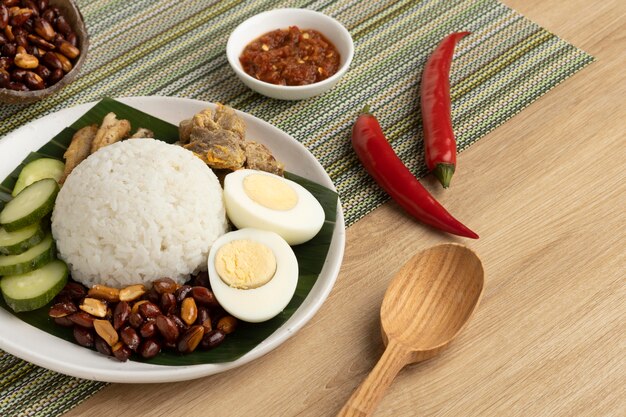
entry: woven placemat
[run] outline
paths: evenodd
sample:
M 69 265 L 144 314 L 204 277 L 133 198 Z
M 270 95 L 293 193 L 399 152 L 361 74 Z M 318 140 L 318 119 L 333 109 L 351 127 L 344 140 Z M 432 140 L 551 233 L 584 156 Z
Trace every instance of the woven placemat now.
M 366 103 L 371 105 L 398 154 L 417 175 L 424 175 L 419 105 L 419 79 L 424 62 L 439 40 L 450 32 L 468 30 L 473 34 L 462 40 L 456 50 L 452 71 L 453 117 L 458 146 L 461 151 L 520 111 L 543 94 L 592 61 L 592 57 L 567 43 L 495 0 L 391 0 L 367 2 L 367 8 L 361 0 L 339 1 L 248 1 L 160 0 L 77 0 L 87 23 L 92 41 L 88 59 L 78 79 L 55 96 L 28 106 L 0 105 L 0 137 L 34 119 L 64 108 L 109 96 L 116 97 L 146 95 L 175 96 L 222 102 L 266 120 L 289 133 L 304 144 L 321 162 L 337 186 L 349 226 L 388 199 L 360 168 L 348 144 L 350 128 L 359 109 Z M 317 98 L 298 102 L 283 102 L 265 98 L 248 90 L 238 80 L 227 64 L 225 50 L 227 37 L 237 24 L 256 13 L 277 7 L 297 7 L 314 9 L 335 17 L 346 26 L 354 38 L 356 51 L 351 70 L 332 91 Z M 0 351 L 0 416 L 55 416 L 63 413 L 95 393 L 107 384 L 72 378 L 40 368 Z

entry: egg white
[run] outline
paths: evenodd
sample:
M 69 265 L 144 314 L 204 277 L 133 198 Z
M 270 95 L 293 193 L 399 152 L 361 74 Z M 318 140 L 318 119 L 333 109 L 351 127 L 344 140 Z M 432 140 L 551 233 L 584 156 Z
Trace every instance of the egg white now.
M 245 169 L 247 170 L 238 170 L 227 175 L 224 181 L 224 198 L 227 214 L 232 223 L 240 229 L 247 227 L 271 231 L 275 232 L 285 239 L 289 245 L 295 245 L 303 243 L 313 238 L 319 231 L 323 225 L 325 218 L 324 210 L 319 202 L 310 192 L 300 185 L 292 181 L 267 172 Z M 264 206 L 252 200 L 244 190 L 243 182 L 246 176 L 252 174 L 266 175 L 279 179 L 295 191 L 298 197 L 298 202 L 291 210 L 275 210 Z
M 298 265 L 296 256 L 287 242 L 276 233 L 256 229 L 246 228 L 224 234 L 213 243 L 208 257 L 208 270 L 211 287 L 216 299 L 227 312 L 238 319 L 249 322 L 263 322 L 276 316 L 286 307 L 294 295 L 298 280 Z M 239 289 L 228 286 L 219 276 L 215 267 L 215 256 L 220 247 L 232 241 L 244 239 L 255 241 L 265 245 L 273 252 L 277 265 L 275 274 L 269 282 L 257 288 L 249 289 Z

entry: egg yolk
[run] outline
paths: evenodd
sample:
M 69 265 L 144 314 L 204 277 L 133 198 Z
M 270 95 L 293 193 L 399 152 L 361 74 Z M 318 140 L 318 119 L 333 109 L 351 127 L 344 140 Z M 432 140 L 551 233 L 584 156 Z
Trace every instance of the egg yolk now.
M 266 175 L 252 174 L 247 176 L 243 180 L 243 188 L 248 197 L 257 203 L 269 209 L 285 211 L 295 207 L 298 201 L 298 195 L 289 185 L 279 179 Z
M 260 287 L 270 281 L 273 277 L 276 271 L 276 259 L 271 249 L 265 245 L 255 241 L 245 239 L 243 240 L 234 240 L 225 244 L 216 252 L 215 259 L 215 265 L 216 271 L 223 282 L 232 287 L 242 289 L 251 289 Z

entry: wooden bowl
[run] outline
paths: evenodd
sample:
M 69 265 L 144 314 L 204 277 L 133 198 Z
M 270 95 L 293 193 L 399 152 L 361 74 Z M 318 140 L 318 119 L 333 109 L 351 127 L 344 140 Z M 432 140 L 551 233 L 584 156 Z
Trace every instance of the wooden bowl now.
M 61 12 L 65 17 L 77 36 L 78 46 L 81 52 L 74 64 L 72 69 L 59 81 L 55 84 L 45 89 L 29 91 L 16 91 L 3 88 L 0 88 L 0 102 L 8 104 L 24 104 L 31 103 L 49 96 L 55 93 L 73 81 L 78 74 L 86 58 L 89 46 L 88 34 L 83 17 L 76 4 L 71 0 L 50 0 L 49 5 L 58 7 Z

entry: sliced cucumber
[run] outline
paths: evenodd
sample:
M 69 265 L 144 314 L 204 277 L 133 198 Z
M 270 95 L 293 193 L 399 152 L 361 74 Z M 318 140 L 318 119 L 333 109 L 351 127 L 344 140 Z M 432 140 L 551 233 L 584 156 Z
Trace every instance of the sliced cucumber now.
M 14 255 L 22 253 L 41 242 L 46 235 L 41 223 L 36 223 L 13 232 L 8 232 L 4 229 L 0 227 L 0 254 L 9 255 Z
M 51 233 L 47 233 L 43 240 L 38 244 L 18 255 L 0 255 L 0 275 L 16 275 L 25 273 L 39 268 L 53 260 L 55 257 L 55 247 Z
M 66 264 L 58 259 L 48 263 L 40 268 L 23 274 L 18 275 L 4 276 L 0 282 L 0 288 L 6 302 L 15 312 L 30 311 L 43 307 L 51 301 L 63 288 L 66 285 L 68 277 L 68 268 Z
M 42 179 L 51 178 L 58 182 L 63 174 L 65 165 L 62 161 L 50 158 L 41 158 L 33 161 L 24 166 L 18 177 L 12 193 L 14 197 L 29 185 Z
M 3 210 L 0 213 L 0 224 L 9 232 L 15 231 L 38 222 L 48 214 L 53 208 L 56 196 L 59 190 L 57 182 L 53 179 L 42 179 L 28 186 L 19 193 L 14 199 L 7 203 Z

